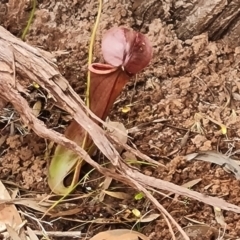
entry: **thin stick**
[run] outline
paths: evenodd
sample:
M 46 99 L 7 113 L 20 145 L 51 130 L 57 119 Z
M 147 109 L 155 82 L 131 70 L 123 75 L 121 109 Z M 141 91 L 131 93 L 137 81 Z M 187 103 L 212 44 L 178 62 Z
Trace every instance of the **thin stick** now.
M 82 237 L 82 235 L 81 231 L 69 231 L 65 232 L 57 231 L 46 231 L 47 235 L 50 237 L 68 237 L 77 238 Z M 35 231 L 33 230 L 34 233 L 39 236 L 44 236 L 44 233 L 41 231 Z

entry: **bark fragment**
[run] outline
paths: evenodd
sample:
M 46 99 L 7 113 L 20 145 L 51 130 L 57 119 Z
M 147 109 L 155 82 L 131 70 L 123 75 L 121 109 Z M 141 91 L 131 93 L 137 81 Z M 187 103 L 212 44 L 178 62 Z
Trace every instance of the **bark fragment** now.
M 210 40 L 218 40 L 222 38 L 229 44 L 233 44 L 234 48 L 240 44 L 239 36 L 240 32 L 240 0 L 234 0 L 230 1 L 226 0 L 215 0 L 211 1 L 205 0 L 200 1 L 196 1 L 186 9 L 181 11 L 183 17 L 174 15 L 177 18 L 182 18 L 177 23 L 175 27 L 179 38 L 184 39 L 182 40 L 190 39 L 194 36 L 198 35 L 204 32 L 208 32 Z M 189 12 L 190 7 L 191 11 Z

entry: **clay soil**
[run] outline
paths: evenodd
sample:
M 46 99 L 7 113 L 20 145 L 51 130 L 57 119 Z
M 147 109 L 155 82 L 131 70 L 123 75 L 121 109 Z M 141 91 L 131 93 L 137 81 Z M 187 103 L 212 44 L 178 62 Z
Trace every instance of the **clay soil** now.
M 112 120 L 122 122 L 129 131 L 131 139 L 130 144 L 152 158 L 166 165 L 166 169 L 143 165 L 139 166 L 143 173 L 181 185 L 192 180 L 202 179 L 190 189 L 212 196 L 220 197 L 229 202 L 238 205 L 240 204 L 240 184 L 233 174 L 228 172 L 221 166 L 197 160 L 187 162 L 183 157 L 190 153 L 212 150 L 227 154 L 236 160 L 240 159 L 240 123 L 239 119 L 240 109 L 240 87 L 238 63 L 240 59 L 240 48 L 231 48 L 226 41 L 210 41 L 206 32 L 185 41 L 178 38 L 175 32 L 174 21 L 171 17 L 171 11 L 162 19 L 158 18 L 143 22 L 133 14 L 132 4 L 121 1 L 107 1 L 104 5 L 94 51 L 94 61 L 101 61 L 100 42 L 101 34 L 112 26 L 125 25 L 145 33 L 153 44 L 154 54 L 151 65 L 128 84 L 115 104 L 109 117 Z M 60 71 L 79 95 L 83 96 L 85 88 L 89 39 L 97 11 L 97 1 L 66 0 L 44 1 L 38 3 L 34 19 L 26 39 L 29 44 L 53 53 Z M 1 112 L 0 119 L 1 136 L 0 141 L 0 179 L 17 185 L 24 196 L 47 196 L 50 192 L 46 179 L 48 162 L 44 156 L 48 143 L 22 125 L 18 115 L 11 106 L 7 105 Z M 145 198 L 138 201 L 134 199 L 135 190 L 115 182 L 111 186 L 132 196 L 124 201 L 109 196 L 102 202 L 96 201 L 99 185 L 102 181 L 98 173 L 94 172 L 89 177 L 86 184 L 79 187 L 75 193 L 80 195 L 87 192 L 86 185 L 97 193 L 90 198 L 75 202 L 79 212 L 60 218 L 56 216 L 52 218 L 46 217 L 46 221 L 52 221 L 52 227 L 45 226 L 47 230 L 66 231 L 77 229 L 89 237 L 106 229 L 123 228 L 132 228 L 136 219 L 130 211 L 135 208 L 143 213 L 158 213 L 154 206 Z M 199 223 L 204 223 L 217 229 L 223 227 L 218 222 L 213 208 L 198 201 L 174 195 L 167 199 L 159 194 L 153 194 L 182 227 Z M 32 107 L 38 100 L 43 103 L 39 118 L 50 127 L 62 133 L 69 120 L 68 116 L 60 109 L 47 102 L 43 93 L 29 85 L 30 98 L 29 103 Z M 133 227 L 154 239 L 171 239 L 167 224 L 161 214 L 157 219 Z M 240 215 L 233 212 L 223 211 L 223 217 L 226 224 L 226 232 L 234 237 L 240 237 Z M 8 18 L 1 24 L 18 37 L 23 28 L 23 18 L 16 20 L 18 24 L 13 24 Z M 227 125 L 227 134 L 223 134 L 219 124 Z M 34 221 L 28 220 L 33 229 L 39 229 Z M 86 165 L 82 174 L 87 173 L 90 167 Z M 127 105 L 131 111 L 122 111 Z M 99 219 L 99 223 L 90 223 L 95 219 Z M 29 9 L 25 7 L 25 14 L 29 14 Z M 201 239 L 215 239 L 205 237 Z

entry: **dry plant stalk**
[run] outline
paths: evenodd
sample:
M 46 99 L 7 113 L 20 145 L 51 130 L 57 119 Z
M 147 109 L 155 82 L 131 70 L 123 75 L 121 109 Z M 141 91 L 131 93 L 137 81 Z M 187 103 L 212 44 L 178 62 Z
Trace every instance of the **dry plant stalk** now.
M 240 207 L 229 203 L 219 198 L 207 196 L 202 194 L 160 179 L 147 176 L 129 167 L 121 161 L 121 158 L 111 143 L 105 135 L 104 131 L 91 119 L 87 116 L 84 110 L 85 109 L 93 119 L 104 123 L 84 106 L 83 102 L 59 72 L 47 53 L 32 47 L 23 42 L 12 35 L 4 28 L 0 27 L 0 74 L 1 78 L 0 91 L 2 97 L 11 102 L 15 109 L 20 114 L 24 124 L 28 125 L 35 133 L 41 137 L 55 142 L 73 151 L 104 175 L 126 184 L 144 192 L 154 205 L 162 212 L 163 208 L 158 202 L 147 190 L 148 187 L 164 190 L 191 198 L 222 209 L 240 213 Z M 37 83 L 48 91 L 63 109 L 65 109 L 75 120 L 79 124 L 87 131 L 100 151 L 110 160 L 116 171 L 112 171 L 101 166 L 97 162 L 93 161 L 85 150 L 80 147 L 74 142 L 53 130 L 48 129 L 43 123 L 35 117 L 26 100 L 19 93 L 24 90 L 17 79 L 22 75 L 26 81 Z M 136 155 L 147 161 L 153 161 L 148 157 L 124 144 L 119 144 Z M 181 228 L 167 212 L 163 212 L 180 230 L 185 239 L 189 239 Z M 118 142 L 113 137 L 113 141 Z

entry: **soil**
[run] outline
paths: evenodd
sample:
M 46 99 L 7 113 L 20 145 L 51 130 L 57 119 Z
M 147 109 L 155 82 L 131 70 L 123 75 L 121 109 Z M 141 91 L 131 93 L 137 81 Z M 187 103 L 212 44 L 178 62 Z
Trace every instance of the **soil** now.
M 181 185 L 192 180 L 201 179 L 192 189 L 208 195 L 220 197 L 236 205 L 240 205 L 240 184 L 233 174 L 228 172 L 218 165 L 196 160 L 186 161 L 183 157 L 190 153 L 213 150 L 229 155 L 238 161 L 240 157 L 240 118 L 240 87 L 238 63 L 240 59 L 240 47 L 232 48 L 226 40 L 210 41 L 206 32 L 184 41 L 177 37 L 173 16 L 170 10 L 170 3 L 163 4 L 162 9 L 163 17 L 144 22 L 133 13 L 132 2 L 123 1 L 105 1 L 102 14 L 94 51 L 94 61 L 101 61 L 100 40 L 103 32 L 113 26 L 125 25 L 145 33 L 153 44 L 154 54 L 151 64 L 127 85 L 114 106 L 109 117 L 113 121 L 121 121 L 130 132 L 131 140 L 129 144 L 134 145 L 145 154 L 166 165 L 166 169 L 142 165 L 140 169 L 143 173 Z M 98 1 L 64 0 L 49 1 L 42 0 L 38 4 L 34 19 L 26 39 L 29 44 L 53 53 L 60 71 L 78 94 L 83 96 L 85 88 L 89 39 L 97 12 Z M 1 112 L 0 117 L 1 136 L 0 141 L 0 179 L 16 184 L 24 192 L 36 196 L 44 196 L 50 193 L 46 179 L 48 164 L 44 156 L 48 143 L 23 126 L 17 114 L 8 104 Z M 124 227 L 132 228 L 136 219 L 130 210 L 137 208 L 143 215 L 148 212 L 158 212 L 146 199 L 134 200 L 134 191 L 114 181 L 110 188 L 116 187 L 132 196 L 123 201 L 107 196 L 103 202 L 94 201 L 94 196 L 87 200 L 79 200 L 75 203 L 79 209 L 77 213 L 61 219 L 56 216 L 52 219 L 46 218 L 46 221 L 52 221 L 52 229 L 47 224 L 45 229 L 60 231 L 80 230 L 89 237 L 103 230 Z M 158 194 L 153 194 L 182 227 L 203 223 L 218 229 L 223 228 L 212 207 L 197 201 L 179 196 L 168 198 Z M 47 102 L 41 89 L 28 88 L 31 94 L 29 105 L 33 106 L 39 99 L 43 104 L 39 116 L 49 127 L 62 132 L 69 120 L 68 116 L 59 109 Z M 160 215 L 158 219 L 138 225 L 138 230 L 154 239 L 172 239 L 165 218 Z M 225 223 L 226 233 L 234 237 L 240 237 L 240 214 L 224 211 L 223 215 Z M 14 34 L 20 36 L 26 16 L 17 18 L 17 25 L 6 19 L 1 23 Z M 96 191 L 95 198 L 101 181 L 99 174 L 95 172 L 88 179 L 87 186 Z M 86 184 L 78 189 L 76 194 L 81 195 L 87 191 Z M 35 222 L 28 220 L 33 229 L 39 229 Z M 227 125 L 227 134 L 223 134 L 221 124 Z M 88 223 L 94 219 L 101 219 L 104 223 Z M 25 15 L 29 15 L 29 8 L 23 8 Z M 130 106 L 130 111 L 121 111 L 126 106 Z M 88 166 L 84 166 L 83 174 L 89 171 Z M 214 239 L 206 236 L 198 239 Z

